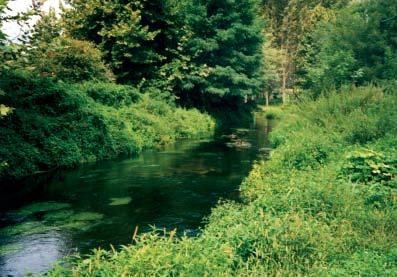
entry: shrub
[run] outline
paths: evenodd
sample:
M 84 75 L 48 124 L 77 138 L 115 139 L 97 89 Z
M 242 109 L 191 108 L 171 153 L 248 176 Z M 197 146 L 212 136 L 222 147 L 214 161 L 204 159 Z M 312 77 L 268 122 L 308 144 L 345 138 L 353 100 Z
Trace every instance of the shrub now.
M 97 102 L 106 105 L 110 106 L 119 107 L 129 105 L 136 102 L 141 99 L 141 95 L 138 89 L 131 86 L 124 86 L 118 85 L 111 83 L 100 83 L 90 81 L 92 82 L 85 82 L 78 88 L 83 91 L 87 94 L 93 99 Z
M 308 133 L 299 133 L 292 135 L 293 137 L 289 139 L 283 148 L 275 150 L 272 154 L 272 158 L 279 161 L 281 167 L 292 169 L 298 169 L 298 170 L 307 168 L 312 169 L 325 164 L 327 161 L 332 151 L 332 143 L 330 143 L 328 138 L 320 133 L 316 133 L 308 130 Z

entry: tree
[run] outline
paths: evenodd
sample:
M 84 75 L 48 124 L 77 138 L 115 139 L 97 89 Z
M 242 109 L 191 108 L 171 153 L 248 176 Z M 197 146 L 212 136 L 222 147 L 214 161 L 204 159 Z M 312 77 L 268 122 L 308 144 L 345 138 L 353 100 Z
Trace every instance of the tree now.
M 368 0 L 357 3 L 340 11 L 335 18 L 327 23 L 319 25 L 315 33 L 315 39 L 319 45 L 319 49 L 313 62 L 307 65 L 307 76 L 308 82 L 306 87 L 311 88 L 314 92 L 318 93 L 325 89 L 332 87 L 338 88 L 344 84 L 353 83 L 360 85 L 366 83 L 384 79 L 395 79 L 397 75 L 397 65 L 396 61 L 397 47 L 397 25 L 393 19 L 397 18 L 397 3 L 391 0 L 373 1 Z
M 322 20 L 329 17 L 335 10 L 346 5 L 350 1 L 344 0 L 285 0 L 281 1 L 269 0 L 262 0 L 263 13 L 269 22 L 268 32 L 271 32 L 275 38 L 273 46 L 280 49 L 281 52 L 284 53 L 281 65 L 281 91 L 283 102 L 287 99 L 287 90 L 295 89 L 301 82 L 300 78 L 303 70 L 302 65 L 306 64 L 306 60 L 311 58 L 312 53 L 310 48 L 315 47 L 315 42 L 310 38 L 310 34 L 315 26 Z
M 257 15 L 257 2 L 253 0 L 214 0 L 208 1 L 200 0 L 190 5 L 187 19 L 191 32 L 184 46 L 193 68 L 182 82 L 182 89 L 179 95 L 186 104 L 190 102 L 200 105 L 216 105 L 220 101 L 226 101 L 239 103 L 256 97 L 261 91 L 262 42 L 263 38 L 262 31 L 263 26 Z
M 1 29 L 2 28 L 2 24 L 5 18 L 3 13 L 7 6 L 7 0 L 0 0 L 0 44 L 1 46 L 6 38 L 6 37 L 4 33 Z
M 8 0 L 0 0 L 0 74 L 3 69 L 4 69 L 4 65 L 6 61 L 6 57 L 5 56 L 7 52 L 8 48 L 6 44 L 6 36 L 2 30 L 2 24 L 7 18 L 4 14 L 4 12 L 7 7 Z M 12 108 L 0 103 L 0 119 L 5 116 L 11 112 L 12 112 Z M 0 91 L 0 96 L 4 96 L 5 93 L 1 90 Z M 1 162 L 0 167 L 0 172 L 1 174 L 1 170 L 4 165 Z
M 63 33 L 61 22 L 56 15 L 55 10 L 50 10 L 49 13 L 40 12 L 40 18 L 33 27 L 25 35 L 26 39 L 18 47 L 22 49 L 13 62 L 13 66 L 12 70 L 18 69 L 31 71 L 38 77 L 52 77 L 56 79 L 71 82 L 79 82 L 88 80 L 107 81 L 113 80 L 113 76 L 110 70 L 105 64 L 102 59 L 102 53 L 90 42 L 72 39 Z
M 71 0 L 72 9 L 66 10 L 64 17 L 67 29 L 73 38 L 95 42 L 104 53 L 105 59 L 111 66 L 120 82 L 138 84 L 145 80 L 159 79 L 159 69 L 166 64 L 171 62 L 175 56 L 174 50 L 177 46 L 182 30 L 180 23 L 179 7 L 181 1 L 170 0 L 166 1 L 153 1 L 143 0 L 139 1 L 113 0 L 100 1 L 96 0 Z
M 215 99 L 229 98 L 246 99 L 255 97 L 261 89 L 261 61 L 262 27 L 258 19 L 256 0 L 232 1 L 228 0 L 196 1 L 158 0 L 154 1 L 144 0 L 129 1 L 123 0 L 103 0 L 99 6 L 97 0 L 72 0 L 72 9 L 65 11 L 64 20 L 68 31 L 73 38 L 95 42 L 104 53 L 105 60 L 111 64 L 112 68 L 120 82 L 137 84 L 160 88 L 162 90 L 173 91 L 179 96 L 182 103 L 203 106 Z
M 77 40 L 63 36 L 61 36 L 54 39 L 50 43 L 39 45 L 46 48 L 38 48 L 31 52 L 29 56 L 29 64 L 34 72 L 39 76 L 43 77 L 45 76 L 52 77 L 58 80 L 62 80 L 68 82 L 80 82 L 89 80 L 102 81 L 112 81 L 114 76 L 102 60 L 102 53 L 97 49 L 93 43 Z
M 267 34 L 265 43 L 263 45 L 263 65 L 264 87 L 264 94 L 266 106 L 269 106 L 271 99 L 278 96 L 280 88 L 282 74 L 281 70 L 282 66 L 282 62 L 284 61 L 284 53 L 280 49 L 273 46 L 273 39 L 271 34 Z

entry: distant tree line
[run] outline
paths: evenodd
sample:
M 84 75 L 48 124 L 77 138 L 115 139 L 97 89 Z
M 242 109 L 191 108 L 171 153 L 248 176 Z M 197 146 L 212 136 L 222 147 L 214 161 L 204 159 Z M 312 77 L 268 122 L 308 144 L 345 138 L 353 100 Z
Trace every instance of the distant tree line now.
M 265 93 L 273 92 L 274 96 L 283 99 L 300 95 L 302 91 L 309 91 L 312 96 L 316 96 L 328 90 L 350 84 L 360 85 L 373 82 L 381 83 L 386 81 L 395 80 L 397 75 L 396 58 L 397 44 L 397 2 L 393 0 L 364 0 L 360 1 L 340 0 L 262 0 L 263 13 L 268 23 L 266 30 L 267 36 L 272 39 L 264 46 L 264 57 L 265 61 L 264 76 L 268 80 L 265 84 Z

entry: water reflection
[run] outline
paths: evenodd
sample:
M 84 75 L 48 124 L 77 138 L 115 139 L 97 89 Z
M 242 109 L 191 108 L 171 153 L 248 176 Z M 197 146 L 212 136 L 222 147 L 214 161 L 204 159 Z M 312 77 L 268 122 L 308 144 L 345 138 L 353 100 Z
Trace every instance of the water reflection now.
M 48 266 L 52 264 L 56 260 L 61 258 L 69 253 L 68 246 L 69 242 L 68 235 L 56 232 L 50 232 L 46 233 L 27 236 L 21 236 L 18 240 L 18 244 L 21 248 L 16 251 L 9 254 L 0 256 L 1 273 L 0 276 L 24 276 L 28 273 L 33 272 L 38 273 L 47 270 Z
M 272 126 L 266 121 L 258 117 L 254 125 L 246 126 L 249 130 L 243 139 L 252 144 L 252 148 L 244 149 L 228 148 L 220 137 L 214 140 L 196 141 L 181 141 L 161 151 L 147 151 L 138 157 L 121 159 L 83 166 L 76 170 L 57 172 L 56 176 L 45 176 L 43 180 L 27 180 L 25 189 L 1 197 L 0 230 L 0 276 L 21 276 L 28 271 L 36 273 L 45 272 L 54 261 L 77 250 L 86 253 L 94 247 L 108 247 L 110 243 L 116 245 L 129 243 L 135 226 L 139 226 L 140 232 L 150 230 L 150 224 L 160 228 L 174 229 L 194 235 L 202 224 L 202 220 L 221 198 L 238 199 L 238 188 L 242 180 L 248 173 L 254 160 L 264 158 L 258 149 L 268 146 L 267 134 Z M 20 212 L 12 212 L 33 203 L 45 203 L 40 205 L 22 216 Z M 232 130 L 225 130 L 223 134 L 230 134 Z M 70 205 L 63 206 L 58 203 L 65 203 Z M 24 226 L 36 226 L 31 229 Z

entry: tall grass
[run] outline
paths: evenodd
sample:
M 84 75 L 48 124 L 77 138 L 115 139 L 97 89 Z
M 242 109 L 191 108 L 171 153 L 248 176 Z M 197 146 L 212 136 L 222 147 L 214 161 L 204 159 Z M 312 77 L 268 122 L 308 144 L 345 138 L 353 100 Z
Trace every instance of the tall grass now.
M 72 267 L 56 266 L 48 275 L 53 276 L 353 276 L 397 276 L 397 192 L 395 184 L 397 173 L 397 115 L 395 95 L 385 95 L 381 89 L 373 87 L 363 87 L 343 91 L 322 97 L 314 102 L 302 103 L 284 111 L 282 123 L 278 125 L 271 138 L 276 148 L 267 162 L 257 163 L 241 187 L 243 203 L 219 203 L 208 218 L 206 227 L 198 238 L 175 238 L 173 231 L 163 235 L 153 232 L 135 237 L 130 245 L 124 246 L 118 251 L 95 250 L 91 255 L 70 260 Z M 383 178 L 356 178 L 357 174 L 372 175 Z M 377 161 L 366 154 L 369 151 L 376 153 Z M 368 172 L 367 166 L 374 167 Z

